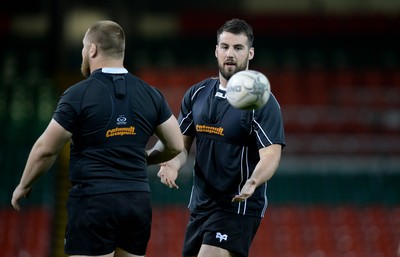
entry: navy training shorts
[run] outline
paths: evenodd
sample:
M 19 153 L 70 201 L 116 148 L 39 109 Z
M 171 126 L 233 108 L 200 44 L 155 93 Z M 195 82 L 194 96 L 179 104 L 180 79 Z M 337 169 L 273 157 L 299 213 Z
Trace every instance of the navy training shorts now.
M 182 255 L 185 256 L 196 256 L 198 253 L 202 244 L 204 244 L 219 247 L 227 250 L 239 256 L 247 257 L 248 255 L 251 243 L 253 240 L 257 231 L 261 221 L 260 217 L 238 215 L 234 213 L 219 211 L 214 211 L 206 214 L 201 214 L 191 213 L 189 222 L 187 226 L 186 231 Z
M 150 192 L 123 192 L 121 193 L 113 193 L 76 197 L 69 197 L 67 204 L 68 216 L 68 221 L 65 236 L 65 244 L 64 249 L 66 254 L 71 255 L 103 255 L 111 253 L 118 247 L 132 254 L 139 255 L 145 255 L 148 242 L 150 237 L 152 213 Z

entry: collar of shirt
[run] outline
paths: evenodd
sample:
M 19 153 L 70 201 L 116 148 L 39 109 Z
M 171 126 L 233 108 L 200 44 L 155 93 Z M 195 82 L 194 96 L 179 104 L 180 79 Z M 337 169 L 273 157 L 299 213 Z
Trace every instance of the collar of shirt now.
M 128 73 L 127 69 L 123 68 L 109 67 L 104 67 L 106 68 L 102 68 L 102 72 L 104 73 L 115 74 L 123 74 Z
M 226 99 L 226 88 L 225 88 L 220 85 L 219 86 L 219 87 L 215 95 L 215 97 Z

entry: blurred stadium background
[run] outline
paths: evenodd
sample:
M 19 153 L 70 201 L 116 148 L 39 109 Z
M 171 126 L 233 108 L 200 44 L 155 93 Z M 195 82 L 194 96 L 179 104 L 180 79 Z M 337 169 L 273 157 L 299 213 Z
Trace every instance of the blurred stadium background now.
M 111 19 L 121 24 L 127 33 L 126 67 L 133 73 L 159 88 L 167 98 L 177 116 L 182 95 L 189 86 L 206 77 L 217 75 L 214 53 L 217 29 L 225 20 L 236 17 L 246 19 L 254 28 L 256 54 L 250 68 L 262 71 L 269 77 L 273 92 L 280 102 L 285 122 L 287 142 L 279 169 L 269 184 L 269 207 L 251 251 L 251 257 L 394 257 L 400 238 L 400 2 L 395 0 L 255 0 L 151 1 L 34 0 L 13 2 L 0 8 L 0 39 L 2 43 L 0 77 L 0 248 L 2 257 L 63 257 L 63 239 L 66 215 L 65 202 L 69 185 L 67 177 L 68 155 L 67 148 L 56 164 L 36 185 L 30 199 L 24 203 L 24 212 L 16 213 L 10 207 L 11 194 L 19 180 L 32 144 L 45 128 L 63 90 L 80 80 L 81 40 L 88 26 L 97 19 Z M 187 205 L 191 184 L 191 164 L 182 170 L 179 180 L 180 190 L 171 190 L 161 185 L 156 177 L 157 167 L 150 167 L 149 173 L 154 205 L 154 226 L 147 256 L 179 257 L 187 215 Z

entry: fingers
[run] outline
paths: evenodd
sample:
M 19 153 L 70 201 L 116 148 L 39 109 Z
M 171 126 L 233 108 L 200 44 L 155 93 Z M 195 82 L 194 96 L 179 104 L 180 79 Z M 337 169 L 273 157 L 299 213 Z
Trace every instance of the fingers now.
M 243 187 L 238 195 L 236 195 L 232 198 L 232 202 L 242 202 L 252 196 L 256 188 L 256 183 L 255 185 L 254 180 L 249 179 Z
M 15 210 L 19 212 L 21 211 L 21 208 L 18 201 L 13 198 L 11 202 L 12 205 Z
M 248 197 L 249 196 L 241 195 L 237 195 L 232 198 L 232 202 L 241 202 L 245 201 Z
M 179 186 L 175 183 L 175 179 L 171 179 L 170 177 L 165 174 L 161 172 L 158 172 L 157 176 L 160 177 L 160 182 L 164 184 L 170 188 L 174 188 L 179 189 Z
M 13 193 L 12 199 L 11 200 L 11 204 L 15 210 L 19 212 L 22 210 L 19 201 L 23 198 L 28 198 L 31 192 L 31 187 L 23 189 L 20 188 L 20 186 L 17 186 L 17 187 Z
M 14 192 L 11 202 L 11 204 L 15 210 L 19 212 L 21 211 L 21 207 L 20 206 L 19 201 L 21 197 L 16 196 Z
M 177 171 L 175 171 L 170 169 L 166 169 L 165 166 L 161 166 L 161 167 L 157 175 L 160 179 L 161 182 L 170 188 L 174 188 L 179 189 L 179 187 L 175 182 L 175 181 L 177 177 Z
M 171 188 L 179 189 L 179 186 L 173 181 L 169 180 L 167 184 L 168 187 Z
M 161 179 L 161 183 L 162 183 L 169 187 L 170 188 L 174 188 L 179 189 L 179 187 L 175 182 L 174 180 L 170 179 L 166 176 L 162 174 L 160 175 Z
M 242 202 L 246 200 L 250 197 L 251 197 L 252 193 L 247 193 L 241 192 L 240 194 L 236 195 L 232 198 L 232 202 Z

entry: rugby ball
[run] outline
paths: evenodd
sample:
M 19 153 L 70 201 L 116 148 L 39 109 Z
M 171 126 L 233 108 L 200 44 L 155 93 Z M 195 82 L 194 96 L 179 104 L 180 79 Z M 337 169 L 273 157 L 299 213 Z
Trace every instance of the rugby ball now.
M 266 76 L 262 73 L 254 70 L 244 70 L 236 73 L 228 80 L 227 87 L 226 96 L 229 103 L 234 107 L 243 110 L 251 110 L 260 108 L 266 104 L 270 96 L 270 85 L 269 81 Z

